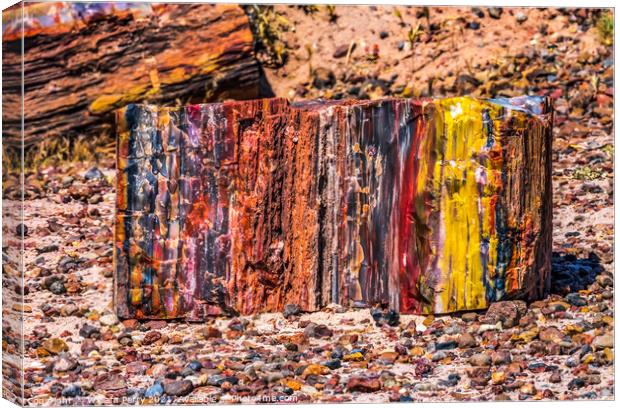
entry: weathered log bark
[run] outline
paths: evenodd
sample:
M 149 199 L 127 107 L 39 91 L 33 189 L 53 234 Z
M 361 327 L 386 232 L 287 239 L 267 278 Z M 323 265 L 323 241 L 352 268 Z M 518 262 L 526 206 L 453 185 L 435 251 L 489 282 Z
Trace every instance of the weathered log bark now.
M 118 193 L 116 233 L 116 307 L 122 317 L 184 318 L 203 321 L 207 315 L 228 312 L 250 313 L 281 310 L 291 302 L 310 312 L 331 303 L 388 306 L 405 313 L 436 313 L 485 308 L 491 302 L 508 298 L 537 299 L 548 291 L 551 253 L 551 109 L 547 100 L 533 97 L 491 101 L 469 99 L 314 102 L 292 105 L 282 99 L 200 105 L 177 108 L 132 105 L 118 112 Z
M 239 6 L 230 5 L 186 4 L 136 4 L 128 5 L 109 3 L 37 3 L 25 6 L 24 52 L 21 51 L 21 25 L 5 25 L 3 43 L 3 63 L 8 74 L 3 80 L 3 105 L 19 100 L 22 83 L 21 63 L 23 59 L 24 111 L 24 140 L 27 145 L 52 137 L 84 133 L 95 134 L 112 130 L 112 111 L 131 102 L 146 101 L 159 104 L 214 101 L 230 98 L 249 99 L 259 97 L 259 67 L 253 55 L 253 39 L 247 17 Z M 9 113 L 3 116 L 4 128 L 3 137 L 4 143 L 15 144 L 20 142 L 21 116 Z

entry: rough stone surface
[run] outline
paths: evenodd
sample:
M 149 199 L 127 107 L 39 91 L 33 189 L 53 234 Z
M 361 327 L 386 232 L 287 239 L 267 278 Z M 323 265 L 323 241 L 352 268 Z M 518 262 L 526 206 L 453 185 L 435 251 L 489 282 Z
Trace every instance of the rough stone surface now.
M 500 301 L 490 305 L 485 315 L 485 319 L 487 322 L 492 324 L 501 322 L 503 327 L 509 328 L 513 327 L 519 323 L 519 319 L 524 315 L 527 309 L 526 303 L 522 301 Z
M 164 390 L 166 394 L 173 396 L 183 396 L 189 394 L 193 389 L 193 385 L 191 381 L 187 380 L 183 380 L 179 381 L 175 381 L 164 384 Z
M 508 296 L 536 300 L 546 293 L 550 285 L 551 247 L 551 108 L 546 98 L 523 97 L 488 101 L 465 98 L 438 100 L 387 99 L 380 101 L 312 101 L 292 105 L 283 99 L 196 105 L 176 109 L 133 104 L 117 113 L 118 135 L 116 246 L 116 308 L 123 318 L 182 318 L 201 321 L 211 314 L 280 311 L 292 303 L 304 311 L 315 311 L 330 303 L 387 306 L 402 313 L 439 313 L 483 308 Z

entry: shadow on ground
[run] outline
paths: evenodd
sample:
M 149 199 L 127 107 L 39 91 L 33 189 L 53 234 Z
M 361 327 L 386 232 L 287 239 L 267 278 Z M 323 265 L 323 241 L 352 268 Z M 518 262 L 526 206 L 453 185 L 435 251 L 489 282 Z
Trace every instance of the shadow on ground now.
M 596 280 L 596 276 L 600 274 L 604 269 L 600 262 L 600 258 L 596 254 L 591 252 L 587 258 L 578 258 L 572 254 L 565 254 L 553 252 L 552 261 L 551 293 L 563 295 L 585 289 Z

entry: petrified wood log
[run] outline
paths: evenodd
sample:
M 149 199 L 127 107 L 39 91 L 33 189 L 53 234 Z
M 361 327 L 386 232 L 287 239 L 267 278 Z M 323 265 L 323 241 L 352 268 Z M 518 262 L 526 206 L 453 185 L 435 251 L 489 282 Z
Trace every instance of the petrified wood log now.
M 195 101 L 214 101 L 228 98 L 251 99 L 259 96 L 259 67 L 253 55 L 253 38 L 247 17 L 241 8 L 235 5 L 119 3 L 57 3 L 29 3 L 23 10 L 19 7 L 4 11 L 3 40 L 3 107 L 20 100 L 23 62 L 24 108 L 24 140 L 26 145 L 51 137 L 85 133 L 94 134 L 112 130 L 112 111 L 133 102 L 144 101 L 161 104 Z M 21 143 L 21 116 L 9 111 L 3 115 L 3 142 L 10 144 Z M 22 21 L 24 25 L 24 51 L 22 56 Z
M 198 105 L 177 108 L 131 105 L 118 112 L 118 174 L 115 266 L 117 311 L 122 317 L 203 319 L 209 314 L 278 311 L 291 302 L 310 312 L 333 302 L 346 305 L 385 305 L 405 313 L 438 313 L 485 308 L 491 302 L 509 298 L 538 299 L 548 291 L 551 262 L 551 108 L 547 99 L 529 97 L 486 101 L 464 98 L 437 100 L 407 100 L 309 102 L 291 105 L 283 99 Z

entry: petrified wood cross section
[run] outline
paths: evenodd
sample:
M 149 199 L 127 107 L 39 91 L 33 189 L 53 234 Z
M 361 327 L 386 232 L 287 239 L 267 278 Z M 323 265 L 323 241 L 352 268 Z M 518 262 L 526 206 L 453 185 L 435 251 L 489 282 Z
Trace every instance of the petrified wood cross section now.
M 464 98 L 437 100 L 388 99 L 379 101 L 320 101 L 292 104 L 283 99 L 198 105 L 177 108 L 131 105 L 118 112 L 118 174 L 115 267 L 115 299 L 118 315 L 127 318 L 181 318 L 197 321 L 218 313 L 278 311 L 291 302 L 310 312 L 329 304 L 389 306 L 403 313 L 440 313 L 487 307 L 490 302 L 510 298 L 534 299 L 543 295 L 549 287 L 551 248 L 551 137 L 552 111 L 548 100 L 536 96 L 502 100 L 480 100 Z

